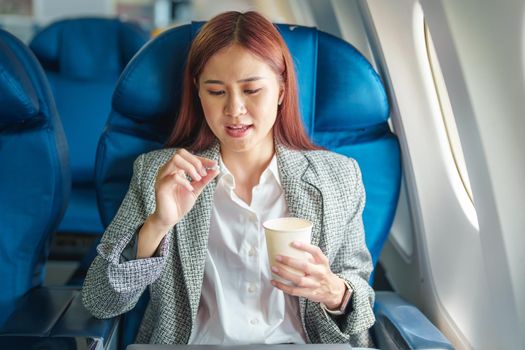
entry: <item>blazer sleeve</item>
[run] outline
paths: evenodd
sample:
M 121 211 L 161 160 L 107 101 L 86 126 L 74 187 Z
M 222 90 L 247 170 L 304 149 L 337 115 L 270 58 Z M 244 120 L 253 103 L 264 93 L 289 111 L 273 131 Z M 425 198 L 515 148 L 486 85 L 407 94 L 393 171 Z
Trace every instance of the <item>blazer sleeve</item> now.
M 135 244 L 137 234 L 148 215 L 147 201 L 148 193 L 144 193 L 141 178 L 143 174 L 144 155 L 140 155 L 134 163 L 133 174 L 128 191 L 115 217 L 106 230 L 97 249 L 98 254 L 89 269 L 82 290 L 82 302 L 95 318 L 110 318 L 128 311 L 133 308 L 146 287 L 158 279 L 164 267 L 168 250 L 168 240 L 172 233 L 171 230 L 161 242 L 156 256 L 151 258 L 133 260 L 123 259 L 123 252 Z
M 313 342 L 328 343 L 349 343 L 353 346 L 363 347 L 372 346 L 368 330 L 375 323 L 375 317 L 373 313 L 373 307 L 375 294 L 368 282 L 373 267 L 371 257 L 365 242 L 365 238 L 362 217 L 365 201 L 365 192 L 361 177 L 361 173 L 355 160 L 350 159 L 355 175 L 354 190 L 353 188 L 354 204 L 345 227 L 343 241 L 331 265 L 332 272 L 347 281 L 353 291 L 346 314 L 338 316 L 330 315 L 323 310 L 319 303 L 307 301 L 308 305 L 306 319 L 313 323 L 311 328 L 315 329 Z

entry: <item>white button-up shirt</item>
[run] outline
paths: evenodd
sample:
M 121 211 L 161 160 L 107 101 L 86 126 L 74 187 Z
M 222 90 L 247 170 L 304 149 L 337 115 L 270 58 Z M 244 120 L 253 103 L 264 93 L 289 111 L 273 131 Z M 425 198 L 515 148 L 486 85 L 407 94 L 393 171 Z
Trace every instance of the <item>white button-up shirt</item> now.
M 208 250 L 206 259 L 202 292 L 196 321 L 188 344 L 244 344 L 305 343 L 306 337 L 300 320 L 298 298 L 286 294 L 271 285 L 271 274 L 262 224 L 265 220 L 288 216 L 288 211 L 279 177 L 276 156 L 261 176 L 259 184 L 253 188 L 250 206 L 235 194 L 235 178 L 220 159 L 219 164 L 221 171 L 215 192 L 214 203 L 211 216 Z

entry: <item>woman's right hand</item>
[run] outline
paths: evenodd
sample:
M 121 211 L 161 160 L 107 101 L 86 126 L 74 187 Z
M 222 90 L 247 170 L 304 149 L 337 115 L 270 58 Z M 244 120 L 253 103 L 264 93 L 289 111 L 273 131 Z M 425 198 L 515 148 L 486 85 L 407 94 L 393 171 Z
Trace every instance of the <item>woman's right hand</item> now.
M 196 156 L 184 149 L 178 149 L 170 160 L 165 164 L 159 168 L 155 183 L 156 210 L 148 219 L 154 221 L 156 226 L 169 229 L 181 220 L 191 209 L 204 188 L 208 184 L 221 172 L 216 169 L 217 162 L 216 161 Z M 192 178 L 192 182 L 188 180 L 187 175 Z

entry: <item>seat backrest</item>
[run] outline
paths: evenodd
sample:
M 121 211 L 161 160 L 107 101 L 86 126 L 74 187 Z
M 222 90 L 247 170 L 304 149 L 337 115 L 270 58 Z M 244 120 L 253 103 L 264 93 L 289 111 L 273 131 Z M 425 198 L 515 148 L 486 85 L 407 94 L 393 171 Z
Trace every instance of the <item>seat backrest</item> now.
M 349 43 L 313 28 L 299 26 L 277 25 L 290 49 L 296 67 L 299 90 L 300 111 L 308 133 L 315 143 L 334 151 L 355 158 L 361 167 L 367 198 L 363 216 L 367 244 L 376 263 L 392 223 L 399 193 L 401 173 L 399 144 L 387 125 L 389 109 L 386 93 L 379 77 L 367 60 Z M 183 69 L 190 42 L 203 23 L 193 23 L 169 30 L 150 42 L 130 63 L 120 78 L 113 96 L 113 108 L 99 143 L 96 168 L 96 185 L 99 208 L 103 223 L 107 227 L 115 214 L 127 190 L 131 175 L 133 160 L 141 153 L 162 147 L 167 138 L 179 106 Z
M 22 42 L 7 32 L 0 30 L 0 225 L 0 272 L 2 288 L 0 290 L 0 325 L 4 322 L 12 310 L 17 299 L 32 287 L 42 284 L 44 276 L 44 265 L 47 258 L 51 234 L 55 230 L 63 215 L 67 202 L 71 185 L 67 145 L 48 82 L 43 71 L 36 58 Z
M 97 143 L 110 110 L 111 98 L 116 82 L 122 71 L 129 61 L 148 39 L 148 34 L 135 24 L 108 18 L 72 18 L 55 22 L 40 30 L 31 41 L 30 47 L 42 65 L 50 82 L 70 147 L 72 176 L 74 184 L 83 183 L 94 183 L 94 168 Z

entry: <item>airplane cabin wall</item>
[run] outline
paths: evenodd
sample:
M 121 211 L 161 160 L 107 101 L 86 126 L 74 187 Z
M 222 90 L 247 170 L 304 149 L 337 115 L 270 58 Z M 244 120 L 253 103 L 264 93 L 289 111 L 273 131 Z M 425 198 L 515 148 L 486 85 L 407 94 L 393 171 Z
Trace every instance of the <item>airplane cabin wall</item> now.
M 524 187 L 521 180 L 525 178 L 524 158 L 520 154 L 525 145 L 522 137 L 525 123 L 524 115 L 523 4 L 520 0 L 504 2 L 476 1 L 393 0 L 389 1 L 369 0 L 360 3 L 379 68 L 388 85 L 392 106 L 392 122 L 401 142 L 404 174 L 404 186 L 391 236 L 381 258 L 389 279 L 396 290 L 422 308 L 459 349 L 516 349 L 524 346 L 524 274 L 519 261 L 524 247 Z M 474 199 L 470 200 L 456 168 L 447 135 L 426 48 L 424 25 L 425 21 L 433 38 L 464 152 Z
M 112 16 L 115 12 L 115 6 L 114 1 L 102 0 L 91 0 L 87 1 L 83 0 L 33 0 L 34 16 L 35 21 L 40 25 L 45 25 L 53 21 L 64 17 L 79 16 Z
M 492 307 L 492 332 L 507 341 L 499 345 L 508 344 L 505 348 L 523 348 L 525 344 L 525 281 L 523 252 L 525 248 L 525 218 L 523 214 L 525 209 L 525 158 L 522 153 L 525 148 L 525 114 L 525 3 L 520 0 L 509 0 L 500 3 L 492 1 L 446 1 L 441 4 L 426 0 L 423 4 L 424 11 L 428 12 L 429 26 L 436 24 L 436 33 L 442 34 L 441 38 L 436 37 L 436 45 L 442 48 L 442 52 L 449 51 L 450 61 L 444 73 L 450 82 L 450 90 L 457 91 L 459 96 L 463 78 L 469 98 L 453 100 L 453 107 L 467 116 L 458 122 L 458 128 L 463 137 L 468 166 L 472 169 L 472 182 L 477 212 L 480 219 L 480 237 L 487 277 L 490 283 L 486 300 Z M 447 23 L 453 40 L 447 40 L 447 31 L 443 30 Z M 468 103 L 473 113 L 469 116 Z M 456 57 L 451 59 L 455 47 Z

